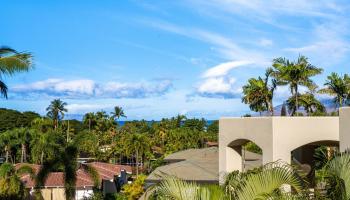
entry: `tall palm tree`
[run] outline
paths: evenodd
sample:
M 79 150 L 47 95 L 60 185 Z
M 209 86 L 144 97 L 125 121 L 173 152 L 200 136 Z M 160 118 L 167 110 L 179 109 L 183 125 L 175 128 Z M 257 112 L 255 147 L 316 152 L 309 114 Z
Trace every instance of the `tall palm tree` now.
M 63 167 L 65 191 L 66 199 L 70 200 L 74 199 L 75 195 L 75 187 L 77 176 L 76 177 L 76 172 L 78 165 L 77 159 L 78 153 L 77 148 L 73 145 L 69 145 L 62 151 L 51 160 L 46 161 L 41 168 L 38 173 L 36 177 L 36 188 L 42 188 L 49 174 L 50 173 L 55 171 L 59 168 Z
M 296 61 L 291 61 L 285 58 L 280 57 L 273 60 L 273 66 L 272 64 L 274 70 L 272 74 L 276 79 L 278 85 L 289 85 L 291 93 L 295 100 L 295 110 L 297 111 L 299 107 L 298 97 L 299 93 L 299 87 L 304 86 L 310 89 L 315 87 L 315 83 L 310 78 L 321 73 L 322 73 L 323 69 L 317 67 L 309 63 L 308 58 L 304 56 L 300 55 Z
M 27 128 L 19 128 L 14 130 L 13 129 L 13 134 L 14 132 L 16 138 L 16 142 L 21 146 L 21 157 L 20 162 L 22 163 L 27 162 L 27 144 L 30 143 L 32 134 Z
M 58 127 L 58 122 L 64 118 L 64 113 L 68 111 L 66 108 L 67 104 L 67 103 L 62 101 L 59 99 L 54 99 L 46 109 L 48 111 L 46 115 L 54 121 L 54 128 L 57 129 Z
M 15 169 L 14 165 L 13 165 L 9 163 L 5 163 L 0 166 L 0 199 L 8 199 L 17 200 L 26 199 L 25 189 L 23 184 L 20 179 L 19 176 L 23 174 L 28 174 L 33 177 L 34 173 L 34 172 L 32 168 L 28 166 L 24 165 L 20 167 L 17 169 Z
M 350 94 L 350 77 L 347 73 L 342 77 L 338 75 L 338 74 L 333 72 L 332 74 L 327 77 L 326 83 L 324 84 L 326 87 L 318 91 L 322 94 L 327 94 L 333 96 L 334 96 L 334 101 L 336 105 L 337 108 L 342 107 L 348 100 L 349 102 Z
M 32 139 L 30 143 L 31 151 L 31 155 L 33 162 L 40 164 L 43 164 L 45 159 L 48 158 L 54 157 L 57 149 L 59 148 L 59 144 L 55 141 L 54 134 L 51 133 L 53 132 L 45 132 L 45 133 L 38 131 L 33 131 L 32 134 Z
M 260 77 L 256 78 L 252 78 L 248 80 L 248 84 L 244 86 L 243 87 L 243 92 L 244 96 L 243 96 L 242 100 L 245 104 L 249 104 L 250 109 L 256 112 L 260 112 L 260 114 L 264 111 L 269 111 L 270 115 L 273 116 L 274 114 L 273 101 L 272 103 L 274 92 L 276 88 L 276 83 L 275 79 L 272 79 L 270 84 L 269 81 L 272 71 L 273 70 L 269 68 L 266 72 L 265 77 L 264 79 Z
M 119 120 L 120 117 L 122 117 L 126 118 L 126 116 L 122 107 L 116 106 L 115 105 L 114 110 L 115 111 L 111 112 L 113 118 Z
M 88 112 L 90 113 L 86 113 L 83 118 L 83 122 L 84 124 L 88 124 L 89 131 L 91 131 L 91 129 L 93 122 L 97 121 L 96 120 L 96 117 L 94 113 L 92 112 Z
M 66 200 L 71 200 L 75 199 L 77 175 L 76 173 L 79 168 L 85 171 L 92 179 L 94 183 L 94 189 L 100 185 L 100 180 L 99 175 L 95 168 L 88 165 L 79 166 L 77 161 L 78 153 L 77 144 L 73 142 L 67 146 L 62 150 L 53 158 L 44 162 L 38 173 L 35 178 L 36 188 L 38 189 L 43 187 L 46 180 L 49 174 L 58 170 L 63 170 L 64 176 L 64 180 L 65 194 Z
M 3 97 L 7 98 L 8 87 L 7 86 L 3 81 L 2 79 L 4 75 L 12 76 L 13 75 L 18 72 L 29 71 L 32 67 L 32 56 L 30 53 L 22 52 L 17 52 L 17 51 L 13 49 L 8 47 L 4 46 L 0 47 L 0 93 Z
M 138 176 L 139 172 L 139 158 L 150 148 L 148 139 L 147 138 L 144 134 L 134 133 L 135 134 L 131 134 L 127 139 L 126 143 L 130 149 L 129 151 L 134 153 L 135 157 L 136 165 L 136 176 Z
M 7 131 L 0 134 L 0 145 L 3 150 L 5 153 L 5 162 L 9 162 L 10 155 L 11 151 L 11 149 L 16 141 L 14 136 L 15 136 L 11 131 Z

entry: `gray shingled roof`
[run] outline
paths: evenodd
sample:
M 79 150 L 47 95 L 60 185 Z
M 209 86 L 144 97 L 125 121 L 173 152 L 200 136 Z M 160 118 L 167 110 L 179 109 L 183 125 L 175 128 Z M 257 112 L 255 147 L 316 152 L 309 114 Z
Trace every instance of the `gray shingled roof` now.
M 209 147 L 211 148 L 195 149 L 190 149 L 171 154 L 165 157 L 164 160 L 170 164 L 165 165 L 161 166 L 156 169 L 147 177 L 146 181 L 150 183 L 153 182 L 157 182 L 161 180 L 161 176 L 168 175 L 172 175 L 184 180 L 200 182 L 207 183 L 217 183 L 219 178 L 218 160 L 219 158 L 218 147 Z M 262 164 L 261 163 L 262 156 L 258 154 L 247 151 L 245 153 L 245 168 L 250 169 L 258 166 Z
M 191 149 L 175 153 L 170 155 L 166 157 L 166 160 L 184 160 L 177 162 L 173 163 L 159 167 L 154 171 L 147 177 L 147 181 L 152 182 L 156 182 L 160 180 L 162 175 L 172 175 L 184 180 L 203 182 L 218 182 L 218 147 L 210 147 L 212 148 L 198 149 Z
M 207 156 L 208 155 L 212 156 L 214 153 L 218 158 L 218 148 L 216 147 L 209 147 L 211 148 L 195 149 L 189 149 L 177 152 L 169 155 L 164 158 L 164 161 L 169 162 L 177 161 L 181 161 L 191 159 L 197 159 L 204 158 L 204 160 Z

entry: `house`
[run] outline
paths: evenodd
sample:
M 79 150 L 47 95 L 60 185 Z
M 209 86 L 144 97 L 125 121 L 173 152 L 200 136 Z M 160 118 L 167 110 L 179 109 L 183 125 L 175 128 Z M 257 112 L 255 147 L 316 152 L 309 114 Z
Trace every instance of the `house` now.
M 99 176 L 101 185 L 100 186 L 104 193 L 113 193 L 117 191 L 119 186 L 126 183 L 126 174 L 131 174 L 132 172 L 131 167 L 129 166 L 98 162 L 94 162 L 90 163 L 83 163 L 80 167 L 76 172 L 77 176 L 76 187 L 76 195 L 75 199 L 80 200 L 88 197 L 93 194 L 94 181 L 87 172 L 83 169 L 84 165 L 88 165 L 94 168 L 97 172 Z M 64 172 L 51 172 L 48 176 L 41 191 L 44 200 L 65 200 L 64 179 Z M 34 181 L 29 174 L 23 174 L 20 178 L 24 185 L 28 189 L 33 193 L 35 185 Z M 41 165 L 29 164 L 20 163 L 15 165 L 16 170 L 17 169 L 24 165 L 28 165 L 33 169 L 36 174 L 40 171 Z
M 340 151 L 343 152 L 350 148 L 350 107 L 344 107 L 339 109 L 339 116 L 309 117 L 244 117 L 240 118 L 236 117 L 224 117 L 219 120 L 219 173 L 223 175 L 236 170 L 242 171 L 244 169 L 242 165 L 242 145 L 250 141 L 253 142 L 262 149 L 262 163 L 267 163 L 279 160 L 289 164 L 296 163 L 304 168 L 314 169 L 314 156 L 315 148 L 321 145 L 332 147 L 339 147 Z M 313 181 L 314 172 L 310 171 L 309 178 Z M 224 177 L 220 175 L 220 182 L 224 182 Z
M 162 176 L 166 175 L 171 176 L 175 176 L 183 180 L 206 184 L 211 183 L 215 184 L 219 182 L 219 157 L 218 159 L 219 152 L 218 147 L 208 147 L 210 148 L 196 149 L 191 149 L 185 150 L 168 155 L 164 159 L 166 165 L 156 168 L 146 179 L 146 187 L 157 183 L 162 180 Z M 250 152 L 246 152 L 245 158 L 247 166 L 255 166 L 261 164 L 261 155 Z

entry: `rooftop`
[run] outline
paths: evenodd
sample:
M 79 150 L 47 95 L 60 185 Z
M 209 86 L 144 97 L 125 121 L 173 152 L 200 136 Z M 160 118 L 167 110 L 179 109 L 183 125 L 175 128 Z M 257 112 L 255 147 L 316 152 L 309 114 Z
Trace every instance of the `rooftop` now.
M 100 181 L 105 180 L 110 180 L 115 178 L 113 177 L 121 174 L 121 170 L 125 170 L 127 173 L 131 173 L 131 167 L 129 166 L 98 162 L 86 163 L 86 164 L 94 168 L 98 173 L 100 177 Z M 64 172 L 51 172 L 48 176 L 45 182 L 44 187 L 64 187 Z M 94 183 L 92 179 L 88 173 L 81 168 L 77 170 L 77 177 L 76 188 L 94 187 Z M 35 182 L 30 176 L 29 174 L 23 174 L 20 178 L 23 183 L 24 183 L 26 188 L 31 188 L 35 186 Z M 19 163 L 15 165 L 16 170 L 17 169 L 24 165 L 30 166 L 36 174 L 40 171 L 41 165 L 23 163 Z

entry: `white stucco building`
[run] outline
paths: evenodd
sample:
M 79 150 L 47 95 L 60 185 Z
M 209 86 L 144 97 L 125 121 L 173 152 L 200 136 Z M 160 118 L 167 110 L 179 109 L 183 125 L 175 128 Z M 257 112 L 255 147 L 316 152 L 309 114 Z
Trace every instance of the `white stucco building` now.
M 290 163 L 292 154 L 297 157 L 301 163 L 306 162 L 312 158 L 314 147 L 318 145 L 339 146 L 341 151 L 350 148 L 350 108 L 342 108 L 338 117 L 258 117 L 236 118 L 221 118 L 219 124 L 219 171 L 220 175 L 237 170 L 242 170 L 242 146 L 249 141 L 251 141 L 258 145 L 263 150 L 263 163 L 267 163 L 278 160 Z

